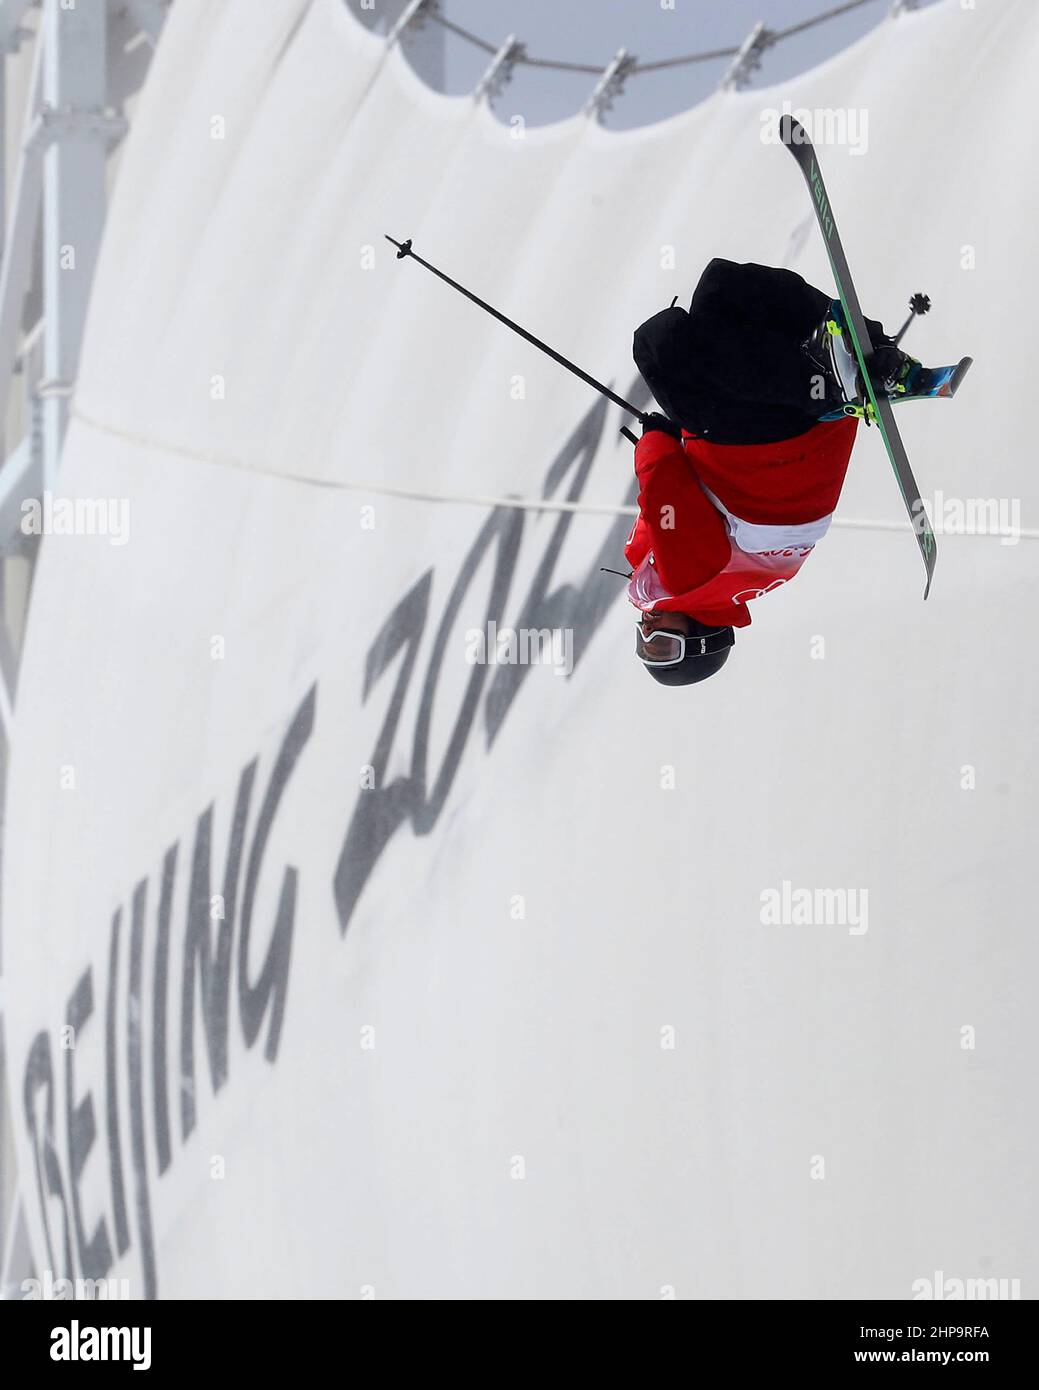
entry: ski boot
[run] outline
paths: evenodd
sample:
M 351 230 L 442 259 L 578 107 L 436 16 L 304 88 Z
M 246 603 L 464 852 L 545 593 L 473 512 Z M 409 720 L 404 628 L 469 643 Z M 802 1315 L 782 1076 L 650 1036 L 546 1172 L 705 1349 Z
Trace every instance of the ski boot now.
M 876 415 L 845 325 L 844 310 L 838 298 L 830 301 L 824 319 L 802 345 L 805 355 L 822 372 L 825 389 L 824 404 L 831 406 L 819 420 L 835 420 L 847 415 L 863 418 L 870 424 Z M 914 381 L 922 369 L 920 363 L 899 349 L 889 337 L 874 348 L 867 361 L 874 390 L 894 402 L 912 393 Z

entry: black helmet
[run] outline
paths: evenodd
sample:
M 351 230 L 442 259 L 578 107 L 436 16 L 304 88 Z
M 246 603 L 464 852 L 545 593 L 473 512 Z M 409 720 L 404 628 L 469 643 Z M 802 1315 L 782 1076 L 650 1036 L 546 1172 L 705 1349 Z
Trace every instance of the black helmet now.
M 689 634 L 659 629 L 647 639 L 637 626 L 636 652 L 648 672 L 658 683 L 668 686 L 684 686 L 700 682 L 715 674 L 725 664 L 735 640 L 733 628 L 710 626 L 688 617 Z M 650 645 L 658 648 L 665 640 L 673 654 L 669 660 L 650 659 L 648 649 Z

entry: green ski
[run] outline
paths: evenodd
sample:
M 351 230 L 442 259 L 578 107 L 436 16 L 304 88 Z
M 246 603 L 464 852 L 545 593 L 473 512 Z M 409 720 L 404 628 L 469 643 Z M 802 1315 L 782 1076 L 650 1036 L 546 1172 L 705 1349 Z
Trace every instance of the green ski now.
M 873 417 L 879 429 L 903 497 L 927 572 L 924 599 L 928 596 L 937 557 L 936 541 L 888 399 L 875 391 L 866 366 L 865 355 L 873 349 L 812 143 L 801 124 L 787 114 L 780 121 L 780 137 L 799 165 L 808 185 L 856 356 L 869 397 Z

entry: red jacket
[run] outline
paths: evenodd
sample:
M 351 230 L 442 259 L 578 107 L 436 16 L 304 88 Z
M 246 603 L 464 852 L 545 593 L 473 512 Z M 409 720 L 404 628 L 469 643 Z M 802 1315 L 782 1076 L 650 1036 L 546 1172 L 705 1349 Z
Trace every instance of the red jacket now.
M 648 431 L 635 447 L 635 468 L 639 483 L 639 515 L 624 551 L 634 572 L 628 597 L 637 608 L 684 612 L 705 623 L 743 627 L 752 621 L 746 603 L 794 577 L 825 528 L 838 500 L 854 442 L 856 418 L 820 423 L 794 439 L 759 445 L 719 445 L 684 433 L 681 443 L 663 431 Z

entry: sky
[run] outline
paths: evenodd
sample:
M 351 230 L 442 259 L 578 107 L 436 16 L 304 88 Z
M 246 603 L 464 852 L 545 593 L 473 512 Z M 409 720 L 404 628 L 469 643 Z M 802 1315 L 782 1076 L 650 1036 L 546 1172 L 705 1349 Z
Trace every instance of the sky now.
M 761 18 L 773 29 L 788 27 L 833 7 L 837 0 L 440 0 L 445 17 L 497 45 L 511 33 L 526 44 L 529 56 L 606 65 L 622 46 L 644 62 L 740 44 Z M 691 107 L 708 95 L 722 78 L 730 60 L 724 59 L 634 77 L 604 122 L 616 128 L 647 124 Z M 764 86 L 815 66 L 884 20 L 895 0 L 869 0 L 859 8 L 779 44 L 766 54 L 758 82 Z M 529 123 L 540 124 L 570 116 L 583 105 L 596 82 L 589 74 L 519 68 L 496 109 L 501 116 L 520 111 Z M 456 95 L 471 91 L 489 63 L 488 55 L 448 32 L 446 39 L 446 91 Z

